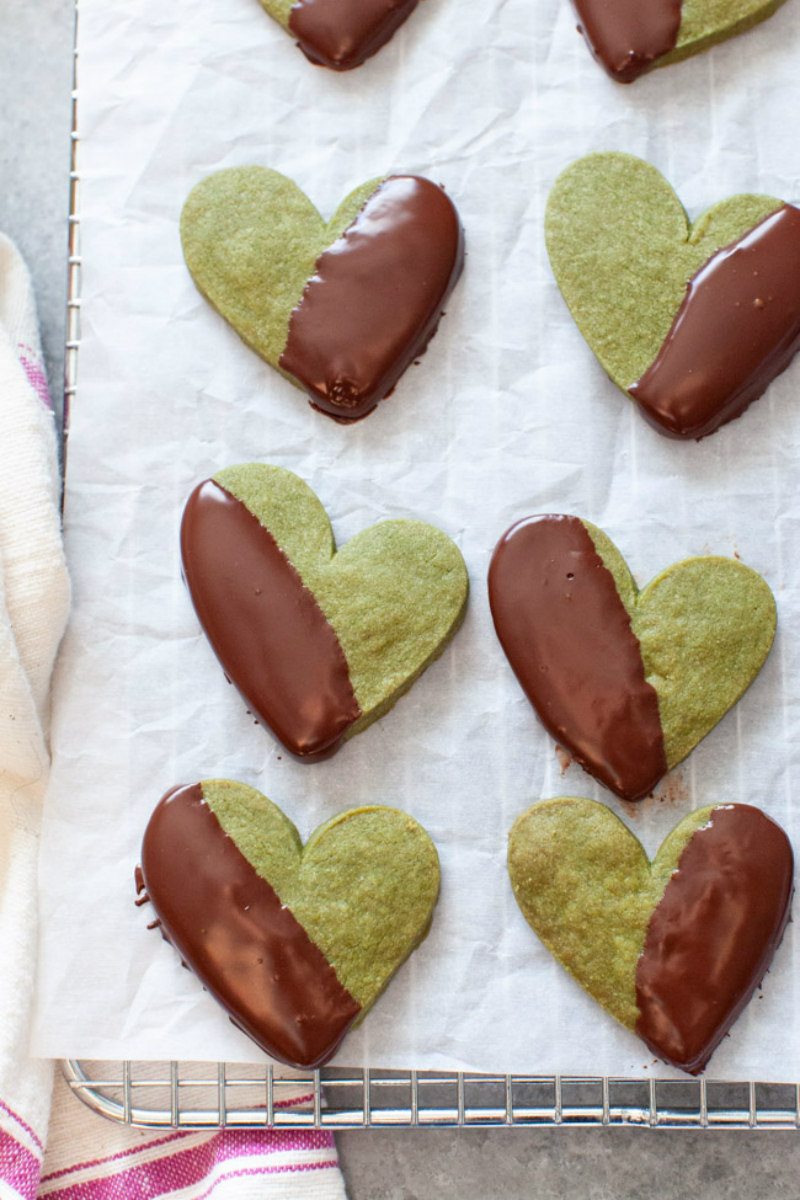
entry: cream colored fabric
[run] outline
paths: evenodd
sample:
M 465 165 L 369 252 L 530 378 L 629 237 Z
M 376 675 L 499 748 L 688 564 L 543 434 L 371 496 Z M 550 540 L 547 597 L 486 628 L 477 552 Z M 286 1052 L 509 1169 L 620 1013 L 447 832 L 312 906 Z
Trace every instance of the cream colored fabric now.
M 0 234 L 0 963 L 0 1129 L 37 1155 L 45 1138 L 50 1101 L 51 1065 L 27 1060 L 28 1018 L 33 994 L 36 935 L 36 867 L 40 816 L 49 767 L 47 746 L 48 690 L 54 659 L 65 625 L 69 601 L 69 586 L 61 543 L 55 424 L 46 391 L 31 283 L 25 266 L 12 243 Z

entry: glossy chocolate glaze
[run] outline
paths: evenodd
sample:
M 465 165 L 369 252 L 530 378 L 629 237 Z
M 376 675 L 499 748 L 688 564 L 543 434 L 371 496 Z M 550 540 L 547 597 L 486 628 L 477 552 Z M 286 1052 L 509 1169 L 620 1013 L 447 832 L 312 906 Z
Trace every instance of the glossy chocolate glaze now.
M 788 365 L 800 346 L 800 209 L 785 204 L 737 241 L 716 253 L 689 281 L 683 303 L 654 362 L 629 391 L 652 425 L 673 437 L 699 439 L 714 431 L 722 424 L 740 415 Z
M 677 41 L 681 20 L 681 0 L 573 0 L 580 22 L 579 29 L 583 34 L 594 57 L 612 78 L 619 82 L 628 83 L 636 79 L 659 58 L 673 49 Z
M 745 804 L 715 807 L 708 824 L 692 835 L 649 923 L 636 974 L 636 996 L 640 1015 L 635 1029 L 657 1056 L 693 1074 L 701 1073 L 714 1050 L 750 998 L 768 968 L 788 920 L 793 886 L 793 855 L 784 831 L 761 811 Z
M 463 234 L 456 210 L 442 188 L 417 176 L 392 176 L 382 182 L 341 237 L 323 252 L 290 320 L 287 343 L 278 363 L 306 389 L 315 407 L 343 422 L 362 418 L 390 392 L 407 366 L 425 350 L 442 314 L 442 309 L 463 266 Z
M 238 1026 L 270 1055 L 295 1067 L 312 1068 L 322 1064 L 334 1053 L 360 1011 L 360 1006 L 339 982 L 333 968 L 268 883 L 252 867 L 220 825 L 197 784 L 170 790 L 159 802 L 146 829 L 142 849 L 142 876 L 165 936 Z
M 336 634 L 314 598 L 272 536 L 244 504 L 211 479 L 194 489 L 184 511 L 181 529 L 183 572 L 199 620 L 228 678 L 235 684 L 251 712 L 271 729 L 290 752 L 307 762 L 326 757 L 337 750 L 346 731 L 361 716 L 345 658 Z
M 291 7 L 289 18 L 289 30 L 297 37 L 299 45 L 311 62 L 337 70 L 347 70 L 358 66 L 382 47 L 416 7 L 418 0 L 300 0 Z
M 571 516 L 547 515 L 528 518 L 510 528 L 496 546 L 489 572 L 489 598 L 498 638 L 525 692 L 548 731 L 588 771 L 625 800 L 638 800 L 649 794 L 667 769 L 656 691 L 645 680 L 640 648 L 615 585 L 581 520 Z

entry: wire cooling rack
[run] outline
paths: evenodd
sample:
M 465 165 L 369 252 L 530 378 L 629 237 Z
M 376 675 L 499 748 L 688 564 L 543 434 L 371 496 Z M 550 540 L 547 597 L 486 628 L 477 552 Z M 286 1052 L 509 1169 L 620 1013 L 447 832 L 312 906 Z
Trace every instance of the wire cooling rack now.
M 62 1064 L 70 1087 L 85 1103 L 109 1119 L 149 1128 L 262 1127 L 332 1129 L 404 1127 L 546 1127 L 603 1126 L 683 1129 L 800 1129 L 800 1084 L 719 1083 L 706 1080 L 631 1080 L 605 1077 L 499 1076 L 431 1072 L 330 1069 L 283 1078 L 273 1066 L 179 1063 L 88 1063 L 70 1060 Z M 305 1097 L 297 1102 L 298 1087 Z
M 112 1061 L 92 1062 L 70 1059 L 61 1064 L 69 1086 L 86 1105 L 111 1120 L 147 1128 L 243 1128 L 248 1127 L 345 1129 L 379 1127 L 549 1127 L 602 1126 L 685 1129 L 800 1129 L 800 1084 L 721 1083 L 710 1080 L 636 1080 L 593 1076 L 486 1075 L 482 1074 L 330 1068 L 287 1076 L 271 1065 Z M 68 261 L 68 285 L 64 404 L 64 453 L 65 461 L 70 410 L 77 392 L 81 299 L 80 194 L 78 112 L 78 4 L 76 0 Z
M 80 179 L 78 165 L 79 136 L 78 131 L 78 4 L 76 0 L 75 10 L 73 62 L 73 89 L 71 95 L 71 144 L 69 190 L 68 275 L 63 406 L 62 417 L 62 442 L 64 475 L 66 468 L 66 458 L 70 412 L 77 386 L 78 368 L 78 353 L 80 341 L 81 270 L 80 229 Z

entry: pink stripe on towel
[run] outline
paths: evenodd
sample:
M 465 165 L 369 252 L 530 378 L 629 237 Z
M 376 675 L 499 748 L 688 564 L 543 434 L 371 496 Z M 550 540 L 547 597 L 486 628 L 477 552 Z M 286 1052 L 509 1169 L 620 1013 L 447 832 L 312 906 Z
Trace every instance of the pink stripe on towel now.
M 165 1138 L 155 1143 L 143 1143 L 138 1152 L 145 1155 L 151 1146 L 173 1141 L 170 1151 L 150 1161 L 126 1168 L 120 1163 L 112 1164 L 119 1156 L 80 1165 L 87 1169 L 96 1168 L 103 1173 L 96 1178 L 45 1190 L 49 1200 L 144 1200 L 152 1200 L 191 1186 L 201 1187 L 208 1178 L 215 1177 L 208 1187 L 197 1193 L 197 1200 L 212 1196 L 218 1184 L 226 1179 L 249 1176 L 284 1174 L 329 1168 L 338 1169 L 337 1159 L 328 1153 L 322 1158 L 298 1162 L 296 1156 L 335 1149 L 332 1133 L 322 1131 L 289 1131 L 225 1130 L 212 1136 L 200 1144 L 184 1149 L 175 1148 L 174 1139 Z M 236 1168 L 236 1160 L 247 1160 L 249 1166 Z M 284 1162 L 269 1161 L 276 1155 L 287 1156 Z M 197 1135 L 180 1134 L 179 1142 Z M 53 1180 L 58 1172 L 46 1178 Z M 253 1159 L 262 1160 L 253 1165 Z
M 46 376 L 40 360 L 34 351 L 29 346 L 19 343 L 18 348 L 18 356 L 29 383 L 39 397 L 44 406 L 50 409 L 52 406 Z
M 0 1109 L 9 1115 L 28 1135 L 36 1147 L 43 1153 L 44 1149 L 43 1143 L 34 1130 L 21 1118 L 0 1098 Z
M 203 1172 L 196 1178 L 187 1178 L 171 1170 L 171 1160 L 167 1159 L 156 1165 L 161 1169 L 152 1172 L 149 1178 L 133 1177 L 131 1173 L 109 1176 L 62 1190 L 48 1193 L 48 1200 L 134 1200 L 155 1200 L 193 1185 L 202 1185 L 208 1174 Z M 282 1174 L 291 1175 L 296 1173 L 326 1169 L 338 1169 L 338 1161 L 333 1159 L 305 1164 L 291 1163 L 280 1166 L 268 1166 L 230 1170 L 220 1173 L 208 1187 L 192 1195 L 192 1200 L 210 1200 L 218 1186 L 231 1179 Z
M 16 1192 L 24 1200 L 36 1200 L 38 1189 L 41 1165 L 40 1160 L 8 1132 L 0 1128 L 0 1181 Z
M 141 1153 L 145 1150 L 149 1151 L 159 1146 L 184 1140 L 188 1134 L 176 1131 L 161 1138 L 125 1149 L 107 1156 L 75 1163 L 69 1166 L 42 1176 L 42 1183 L 46 1183 L 77 1171 L 97 1167 L 124 1159 Z
M 78 1162 L 42 1176 L 42 1183 L 50 1182 L 77 1171 L 101 1166 L 107 1163 L 117 1162 L 160 1146 L 182 1141 L 189 1136 L 187 1132 L 176 1131 L 157 1139 L 119 1151 L 113 1154 L 95 1159 Z M 274 1109 L 282 1109 L 299 1106 L 313 1100 L 313 1092 L 305 1095 L 286 1100 L 279 1100 L 274 1103 Z M 334 1145 L 332 1135 L 326 1134 L 322 1137 L 328 1139 L 321 1143 L 319 1148 L 327 1149 Z M 226 1136 L 231 1138 L 244 1131 L 228 1130 Z M 32 1130 L 28 1131 L 41 1147 Z M 262 1131 L 255 1131 L 255 1136 L 260 1137 Z M 292 1140 L 292 1147 L 298 1145 L 297 1140 Z M 5 1107 L 1 1100 L 0 1106 Z

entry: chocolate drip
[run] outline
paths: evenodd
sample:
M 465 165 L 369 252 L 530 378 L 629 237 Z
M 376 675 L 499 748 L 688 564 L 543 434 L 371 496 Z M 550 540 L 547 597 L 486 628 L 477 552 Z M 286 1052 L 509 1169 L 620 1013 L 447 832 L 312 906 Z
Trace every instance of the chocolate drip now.
M 184 575 L 200 622 L 228 678 L 233 681 L 251 712 L 270 728 L 291 753 L 309 762 L 334 754 L 347 730 L 361 714 L 351 683 L 346 660 L 336 634 L 315 599 L 273 537 L 244 504 L 211 479 L 197 486 L 187 502 L 180 531 Z
M 649 923 L 636 974 L 636 994 L 640 1015 L 635 1030 L 658 1056 L 692 1074 L 702 1072 L 714 1050 L 746 1004 L 768 968 L 788 920 L 792 891 L 793 863 L 791 847 L 783 831 L 761 811 L 745 804 L 715 807 L 707 825 L 692 835 Z
M 629 83 L 637 78 L 657 60 L 675 47 L 681 23 L 681 0 L 573 0 L 580 22 L 579 29 L 583 34 L 594 57 L 612 78 L 621 83 Z
M 223 829 L 204 799 L 201 784 L 171 790 L 158 804 L 146 829 L 142 849 L 142 869 L 147 888 L 170 942 L 236 1024 L 267 1053 L 295 1067 L 312 1068 L 324 1063 L 335 1051 L 360 1011 L 360 1006 L 338 980 L 335 971 L 267 881 L 258 874 Z
M 787 367 L 800 346 L 800 209 L 785 204 L 737 241 L 713 255 L 689 281 L 683 302 L 655 361 L 629 390 L 647 419 L 662 432 L 678 438 L 702 438 L 741 413 L 762 394 L 771 381 Z
M 612 576 L 597 553 L 589 534 L 579 518 L 548 514 L 525 519 L 508 530 L 495 549 L 489 573 L 489 597 L 497 635 L 524 690 L 547 730 L 585 768 L 625 800 L 638 800 L 649 794 L 667 769 L 656 691 L 645 679 L 640 647 Z
M 392 176 L 376 189 L 346 232 L 321 255 L 290 320 L 287 343 L 278 363 L 306 389 L 314 406 L 341 421 L 353 421 L 366 415 L 393 387 L 410 362 L 424 351 L 438 324 L 444 304 L 463 266 L 463 236 L 457 212 L 442 188 L 415 176 Z
M 289 30 L 297 37 L 300 47 L 311 62 L 337 70 L 347 70 L 359 66 L 385 44 L 416 7 L 418 0 L 300 0 L 291 7 L 289 18 Z
M 134 872 L 134 878 L 136 894 L 136 898 L 134 902 L 138 908 L 149 902 L 150 898 L 146 891 L 141 867 L 137 865 Z

